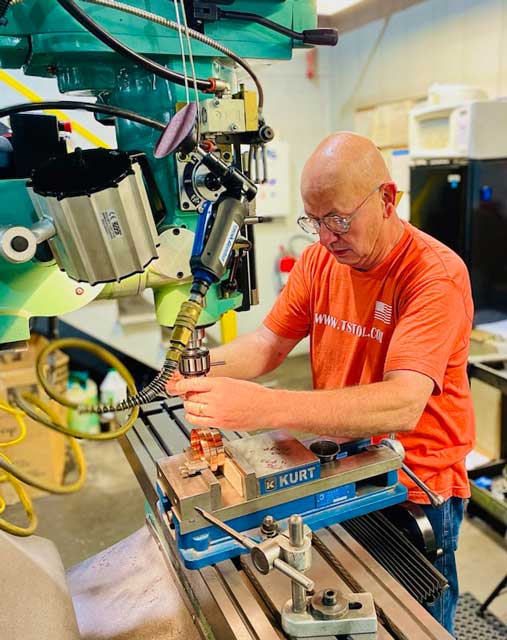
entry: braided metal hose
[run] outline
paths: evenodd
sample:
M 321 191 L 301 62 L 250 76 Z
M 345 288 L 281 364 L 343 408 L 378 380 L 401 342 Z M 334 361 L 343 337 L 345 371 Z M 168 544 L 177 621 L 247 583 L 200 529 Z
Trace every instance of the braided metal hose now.
M 11 2 L 11 0 L 0 0 L 0 18 L 3 18 Z
M 147 386 L 134 396 L 130 396 L 116 405 L 108 405 L 102 404 L 94 406 L 88 406 L 80 405 L 78 409 L 80 413 L 94 413 L 101 414 L 132 409 L 134 407 L 149 403 L 161 396 L 165 396 L 165 386 L 172 376 L 178 365 L 178 361 L 166 359 L 161 370 L 157 375 Z
M 165 395 L 165 386 L 177 368 L 183 353 L 190 342 L 204 304 L 204 295 L 191 293 L 190 299 L 183 303 L 176 318 L 164 364 L 161 370 L 157 375 L 144 389 L 115 405 L 107 405 L 101 404 L 94 406 L 78 405 L 78 411 L 82 413 L 95 413 L 99 414 L 127 410 L 153 401 L 159 397 Z
M 24 0 L 0 0 L 0 20 L 4 17 L 6 12 L 9 7 L 10 6 L 14 4 L 18 4 Z
M 223 45 L 203 34 L 190 28 L 186 28 L 178 23 L 142 9 L 114 0 L 84 0 L 85 2 L 119 10 L 156 23 L 182 33 L 187 33 L 191 37 L 198 40 L 222 53 L 233 60 L 247 72 L 256 86 L 258 94 L 258 105 L 259 111 L 262 111 L 264 100 L 264 93 L 259 79 L 253 70 L 247 62 L 231 50 Z

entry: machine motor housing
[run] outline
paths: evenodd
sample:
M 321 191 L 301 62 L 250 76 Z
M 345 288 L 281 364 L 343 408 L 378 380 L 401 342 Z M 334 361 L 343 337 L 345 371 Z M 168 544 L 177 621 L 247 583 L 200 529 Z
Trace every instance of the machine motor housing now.
M 51 158 L 36 170 L 27 186 L 38 217 L 42 220 L 50 220 L 54 226 L 56 233 L 49 241 L 54 256 L 59 266 L 72 279 L 93 284 L 118 281 L 133 274 L 142 272 L 151 261 L 157 257 L 158 236 L 148 193 L 143 180 L 143 171 L 136 155 L 123 151 L 99 149 L 78 150 L 66 156 Z

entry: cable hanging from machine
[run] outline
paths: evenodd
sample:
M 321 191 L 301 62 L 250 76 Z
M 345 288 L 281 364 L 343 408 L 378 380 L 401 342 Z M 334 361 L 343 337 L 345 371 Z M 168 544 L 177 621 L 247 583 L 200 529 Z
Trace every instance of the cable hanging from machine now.
M 73 17 L 88 31 L 113 50 L 138 65 L 157 76 L 174 83 L 184 86 L 186 85 L 186 79 L 184 75 L 169 69 L 141 55 L 129 48 L 100 26 L 92 19 L 72 0 L 57 0 L 61 7 Z M 213 79 L 197 79 L 196 82 L 199 90 L 206 92 L 214 91 L 215 85 Z
M 195 101 L 197 108 L 197 113 L 200 113 L 199 98 L 199 94 L 197 86 L 197 80 L 189 34 L 188 33 L 188 26 L 186 16 L 185 8 L 183 0 L 173 0 L 175 10 L 178 14 L 178 2 L 179 2 L 184 25 L 183 29 L 185 36 L 190 67 L 191 69 L 194 92 Z M 200 118 L 197 116 L 196 123 L 196 136 L 197 140 L 200 140 Z M 185 53 L 183 48 L 181 50 L 182 56 L 185 60 Z
M 262 111 L 264 100 L 264 94 L 262 86 L 258 77 L 248 63 L 233 51 L 227 47 L 207 36 L 191 28 L 180 25 L 179 20 L 175 22 L 134 6 L 123 3 L 116 0 L 84 0 L 85 2 L 118 10 L 156 23 L 176 31 L 180 34 L 184 33 L 193 38 L 217 50 L 235 62 L 246 71 L 251 78 L 255 85 L 258 93 L 258 102 L 259 110 Z
M 23 103 L 0 109 L 0 118 L 18 113 L 40 110 L 50 110 L 54 109 L 69 110 L 82 110 L 110 115 L 121 118 L 133 121 L 163 132 L 167 125 L 157 121 L 125 109 L 111 105 L 73 101 L 61 101 L 47 101 Z

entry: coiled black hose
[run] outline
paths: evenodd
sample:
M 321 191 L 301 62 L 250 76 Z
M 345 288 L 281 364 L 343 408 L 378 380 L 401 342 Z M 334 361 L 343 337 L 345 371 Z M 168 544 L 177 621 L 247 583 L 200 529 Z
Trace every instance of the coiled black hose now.
M 0 0 L 0 20 L 4 17 L 7 10 L 12 1 L 13 0 Z

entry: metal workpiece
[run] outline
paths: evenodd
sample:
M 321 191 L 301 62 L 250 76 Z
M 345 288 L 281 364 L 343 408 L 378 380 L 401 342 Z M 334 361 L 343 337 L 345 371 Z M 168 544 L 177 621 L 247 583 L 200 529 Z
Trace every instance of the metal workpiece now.
M 209 468 L 209 464 L 206 460 L 202 459 L 198 459 L 192 460 L 188 459 L 180 469 L 180 474 L 184 477 L 189 477 L 198 475 Z M 166 512 L 171 514 L 172 518 L 172 512 Z
M 444 504 L 445 500 L 442 496 L 435 492 L 425 483 L 406 465 L 402 462 L 401 468 L 404 472 L 428 497 L 432 506 L 438 508 Z M 399 454 L 402 461 L 404 457 L 404 449 L 400 442 L 395 439 L 389 438 L 390 439 L 385 438 L 379 443 L 382 445 L 388 447 Z
M 222 437 L 218 429 L 192 429 L 190 436 L 190 452 L 193 461 L 200 460 L 205 461 L 208 465 L 211 471 L 216 471 L 224 465 L 225 459 L 225 452 Z
M 190 446 L 186 452 L 186 459 L 179 470 L 182 477 L 186 478 L 200 474 L 207 470 L 214 472 L 224 465 L 225 455 L 222 437 L 220 433 L 217 429 L 209 428 L 211 429 L 193 429 L 190 434 Z

